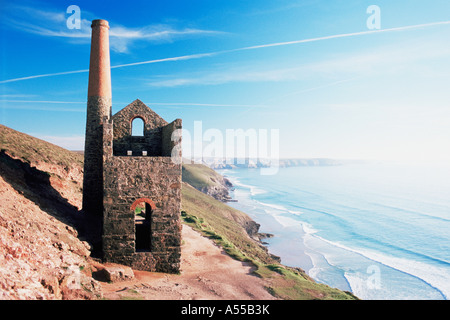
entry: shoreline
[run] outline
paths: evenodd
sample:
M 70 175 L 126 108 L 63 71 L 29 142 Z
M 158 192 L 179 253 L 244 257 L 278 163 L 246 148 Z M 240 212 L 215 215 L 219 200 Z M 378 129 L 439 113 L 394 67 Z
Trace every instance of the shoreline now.
M 218 172 L 227 176 L 235 185 L 236 190 L 232 195 L 239 202 L 229 205 L 244 212 L 261 225 L 261 232 L 269 232 L 276 236 L 265 241 L 269 252 L 281 257 L 281 263 L 287 266 L 300 267 L 316 281 L 353 293 L 363 299 L 374 300 L 383 299 L 448 299 L 448 281 L 450 274 L 449 268 L 427 261 L 422 261 L 412 254 L 396 256 L 392 250 L 388 251 L 371 246 L 363 246 L 364 234 L 360 234 L 362 238 L 345 237 L 342 243 L 338 240 L 331 241 L 316 234 L 308 223 L 314 221 L 325 227 L 333 227 L 330 223 L 322 225 L 322 218 L 316 214 L 327 214 L 327 209 L 309 209 L 315 205 L 338 205 L 328 210 L 338 210 L 346 202 L 332 202 L 326 204 L 327 196 L 337 188 L 327 188 L 322 199 L 306 198 L 305 205 L 299 206 L 294 204 L 297 193 L 290 193 L 291 184 L 284 184 L 284 180 L 277 179 L 270 182 L 279 184 L 280 189 L 271 189 L 272 184 L 259 183 L 259 178 L 253 176 L 252 172 L 227 169 Z M 339 169 L 330 173 L 330 169 L 325 168 L 326 175 L 318 175 L 318 181 L 323 185 L 315 183 L 314 187 L 323 187 L 329 174 L 336 178 L 348 173 L 350 169 Z M 359 186 L 364 188 L 368 184 L 351 174 L 352 190 Z M 380 178 L 392 168 L 381 166 L 381 176 L 375 176 L 376 182 L 386 182 Z M 386 215 L 380 224 L 398 220 L 393 211 L 392 215 Z M 276 190 L 290 192 L 283 203 Z M 426 217 L 432 223 L 441 218 L 439 214 L 435 216 Z M 368 222 L 374 220 L 377 215 L 373 207 Z M 359 202 L 354 209 L 364 210 L 364 202 Z M 374 275 L 383 283 L 373 286 Z M 357 174 L 366 174 L 362 167 L 358 167 Z M 383 205 L 383 197 L 372 205 Z M 320 193 L 322 189 L 314 188 L 314 195 Z M 299 219 L 295 216 L 305 214 L 305 219 Z M 390 196 L 385 189 L 381 196 Z M 412 211 L 410 215 L 417 215 L 421 212 Z M 308 189 L 301 189 L 309 197 Z M 316 174 L 306 176 L 312 179 Z M 292 178 L 286 182 L 296 182 Z M 390 291 L 388 285 L 396 290 Z M 401 201 L 398 206 L 403 209 Z M 302 184 L 304 188 L 310 184 Z M 358 214 L 355 210 L 351 214 Z M 367 201 L 363 196 L 362 201 Z
M 271 229 L 270 226 L 279 225 L 283 225 L 275 218 L 268 214 L 258 216 L 243 204 L 241 199 L 236 198 L 236 185 L 244 186 L 238 180 L 236 177 L 231 177 L 223 174 L 233 169 L 213 169 L 230 181 L 234 185 L 230 191 L 230 195 L 233 200 L 227 205 L 240 210 L 246 213 L 255 223 L 259 225 L 258 230 L 256 235 L 260 238 L 259 241 L 268 251 L 272 255 L 280 258 L 280 262 L 284 265 L 295 268 L 302 268 L 308 275 L 310 270 L 315 267 L 311 258 L 307 251 L 303 241 L 300 242 L 301 246 L 299 247 L 297 241 L 280 241 L 280 239 L 286 239 L 294 236 L 303 238 L 306 232 L 300 223 L 294 227 L 286 227 L 289 228 L 297 228 L 287 232 L 279 233 L 278 230 Z M 290 252 L 289 256 L 292 256 L 292 252 L 297 252 L 296 256 L 286 261 L 286 256 L 285 252 Z M 291 245 L 288 249 L 285 244 L 280 242 L 285 242 Z M 249 188 L 255 187 L 257 186 L 245 186 Z M 263 234 L 263 238 L 259 236 Z

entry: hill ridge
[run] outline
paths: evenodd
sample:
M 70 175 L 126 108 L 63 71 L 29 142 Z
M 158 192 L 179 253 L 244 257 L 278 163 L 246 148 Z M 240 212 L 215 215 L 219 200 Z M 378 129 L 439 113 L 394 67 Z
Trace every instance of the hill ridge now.
M 81 155 L 1 125 L 0 126 L 0 227 L 0 275 L 1 299 L 101 299 L 106 285 L 95 275 L 106 267 L 95 256 L 95 239 L 90 238 L 90 221 L 86 221 L 81 210 L 83 159 Z M 239 261 L 254 265 L 251 277 L 258 276 L 260 280 L 248 280 L 263 287 L 267 287 L 272 296 L 282 299 L 354 299 L 353 295 L 316 283 L 300 270 L 282 266 L 255 237 L 250 237 L 245 227 L 255 222 L 245 214 L 201 192 L 184 181 L 182 189 L 182 204 L 184 227 L 190 226 L 207 238 L 211 239 L 229 255 Z M 207 298 L 221 299 L 221 295 L 214 295 L 213 292 L 224 291 L 223 297 L 229 297 L 222 288 L 232 284 L 216 282 L 210 291 L 205 289 L 212 284 L 194 282 L 208 292 Z M 76 287 L 70 282 L 75 279 L 80 286 Z M 167 284 L 176 289 L 176 282 Z M 186 257 L 184 263 L 194 263 Z M 122 279 L 124 286 L 130 283 Z M 210 274 L 211 279 L 218 275 Z

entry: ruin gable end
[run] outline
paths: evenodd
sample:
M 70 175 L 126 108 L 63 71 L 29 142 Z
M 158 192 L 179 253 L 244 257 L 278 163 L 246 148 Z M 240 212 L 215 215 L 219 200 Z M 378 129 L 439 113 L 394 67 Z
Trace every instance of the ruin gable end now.
M 181 222 L 180 218 L 181 206 L 181 164 L 174 162 L 169 152 L 163 152 L 172 145 L 165 146 L 164 132 L 171 137 L 174 130 L 181 129 L 181 120 L 177 119 L 170 125 L 140 101 L 137 100 L 113 116 L 103 129 L 104 147 L 103 168 L 104 172 L 103 185 L 103 247 L 104 259 L 107 261 L 125 264 L 141 270 L 174 273 L 179 272 L 181 251 Z M 136 117 L 144 120 L 144 129 L 143 136 L 133 136 L 131 124 Z

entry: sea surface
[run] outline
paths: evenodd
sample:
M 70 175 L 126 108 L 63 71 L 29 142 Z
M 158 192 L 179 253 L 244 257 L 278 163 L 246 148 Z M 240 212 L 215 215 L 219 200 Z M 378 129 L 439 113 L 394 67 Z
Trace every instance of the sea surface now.
M 239 169 L 217 170 L 232 182 L 235 188 L 230 195 L 239 202 L 229 202 L 230 205 L 246 213 L 261 225 L 260 232 L 272 233 L 274 237 L 265 240 L 270 252 L 280 257 L 285 265 L 303 268 L 316 281 L 344 290 L 350 291 L 362 299 L 391 300 L 429 299 L 438 300 L 450 298 L 450 166 L 403 165 L 385 164 L 360 164 L 354 165 L 280 168 L 276 175 L 261 175 L 259 169 Z

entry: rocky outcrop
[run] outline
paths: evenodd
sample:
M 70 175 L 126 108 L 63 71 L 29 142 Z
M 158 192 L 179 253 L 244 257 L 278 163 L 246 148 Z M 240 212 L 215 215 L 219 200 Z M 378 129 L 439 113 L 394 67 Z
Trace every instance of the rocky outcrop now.
M 204 193 L 209 195 L 217 200 L 224 202 L 230 201 L 232 199 L 229 194 L 229 189 L 233 187 L 232 183 L 227 179 L 224 177 L 211 177 L 211 181 L 215 184 L 198 189 Z
M 131 267 L 121 265 L 117 264 L 109 263 L 104 265 L 100 264 L 96 264 L 97 271 L 92 272 L 93 277 L 99 281 L 108 282 L 114 282 L 125 281 L 129 280 L 134 279 L 134 273 Z
M 206 165 L 189 163 L 183 163 L 182 172 L 182 180 L 198 190 L 220 201 L 225 202 L 232 200 L 229 194 L 229 189 L 233 187 L 232 183 L 226 178 L 207 166 Z
M 0 299 L 13 299 L 28 300 L 43 299 L 47 300 L 60 299 L 96 299 L 102 296 L 99 283 L 90 276 L 90 247 L 88 243 L 78 239 L 76 230 L 40 209 L 36 203 L 24 197 L 0 176 L 0 235 Z

